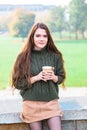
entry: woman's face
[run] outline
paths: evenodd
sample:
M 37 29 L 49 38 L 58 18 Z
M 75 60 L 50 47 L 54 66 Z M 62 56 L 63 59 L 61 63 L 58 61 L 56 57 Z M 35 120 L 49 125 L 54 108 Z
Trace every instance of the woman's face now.
M 46 31 L 43 29 L 39 28 L 35 31 L 34 36 L 34 49 L 36 50 L 40 50 L 44 48 L 47 44 L 48 40 L 48 37 Z

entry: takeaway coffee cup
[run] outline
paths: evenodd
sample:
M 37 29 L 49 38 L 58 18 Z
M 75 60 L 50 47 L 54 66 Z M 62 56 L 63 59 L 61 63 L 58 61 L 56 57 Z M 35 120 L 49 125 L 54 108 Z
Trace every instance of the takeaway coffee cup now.
M 42 70 L 46 72 L 52 72 L 52 66 L 42 66 Z

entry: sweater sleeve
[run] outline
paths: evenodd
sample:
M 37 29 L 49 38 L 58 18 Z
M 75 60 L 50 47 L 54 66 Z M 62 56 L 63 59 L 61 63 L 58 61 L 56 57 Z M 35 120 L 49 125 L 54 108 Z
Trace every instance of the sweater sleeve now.
M 56 74 L 58 77 L 58 82 L 56 83 L 61 84 L 63 81 L 65 76 L 64 75 L 63 62 L 61 58 L 60 56 L 57 60 L 56 66 L 57 64 L 56 69 Z
M 22 79 L 24 78 L 18 80 L 16 88 L 22 90 L 30 88 L 28 87 L 29 85 L 27 79 Z

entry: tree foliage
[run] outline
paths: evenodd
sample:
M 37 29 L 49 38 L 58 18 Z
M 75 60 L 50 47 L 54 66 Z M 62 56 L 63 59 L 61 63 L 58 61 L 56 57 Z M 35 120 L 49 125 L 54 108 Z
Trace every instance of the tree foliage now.
M 78 32 L 78 31 L 82 33 L 84 38 L 84 32 L 87 28 L 87 5 L 85 1 L 86 0 L 72 0 L 69 5 L 69 9 L 70 19 L 70 23 L 73 30 L 74 31 L 76 32 L 76 39 L 78 39 L 78 34 L 77 36 Z
M 65 8 L 60 6 L 57 6 L 53 8 L 50 13 L 51 15 L 51 20 L 49 22 L 50 27 L 52 31 L 55 31 L 60 33 L 60 35 L 61 37 L 61 33 L 64 28 L 65 22 L 65 16 L 64 11 L 65 13 Z
M 0 17 L 0 32 L 4 32 L 2 33 L 9 31 L 8 25 L 10 21 L 10 16 L 5 16 L 7 17 L 1 16 Z
M 22 10 L 16 10 L 14 13 L 12 21 L 10 24 L 10 29 L 11 35 L 18 37 L 22 37 L 23 38 L 27 36 L 30 29 L 34 23 L 35 18 L 35 14 L 26 12 Z

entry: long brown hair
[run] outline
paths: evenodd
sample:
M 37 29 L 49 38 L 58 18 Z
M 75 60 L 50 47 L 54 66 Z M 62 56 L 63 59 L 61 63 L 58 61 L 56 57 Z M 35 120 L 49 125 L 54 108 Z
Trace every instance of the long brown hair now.
M 30 72 L 30 63 L 31 53 L 34 48 L 34 35 L 35 31 L 39 28 L 44 29 L 46 31 L 48 38 L 48 42 L 46 47 L 47 51 L 49 51 L 53 53 L 55 53 L 61 56 L 63 62 L 64 62 L 62 57 L 62 53 L 58 50 L 54 43 L 49 30 L 47 26 L 43 23 L 38 23 L 34 25 L 33 26 L 30 31 L 26 41 L 22 50 L 19 55 L 18 55 L 14 64 L 11 78 L 11 84 L 12 88 L 14 86 L 16 89 L 17 83 L 19 78 L 24 78 L 28 80 L 28 81 L 30 85 L 30 75 L 31 77 Z M 65 74 L 64 75 L 63 79 L 64 77 L 65 79 Z M 65 72 L 65 70 L 63 71 Z

